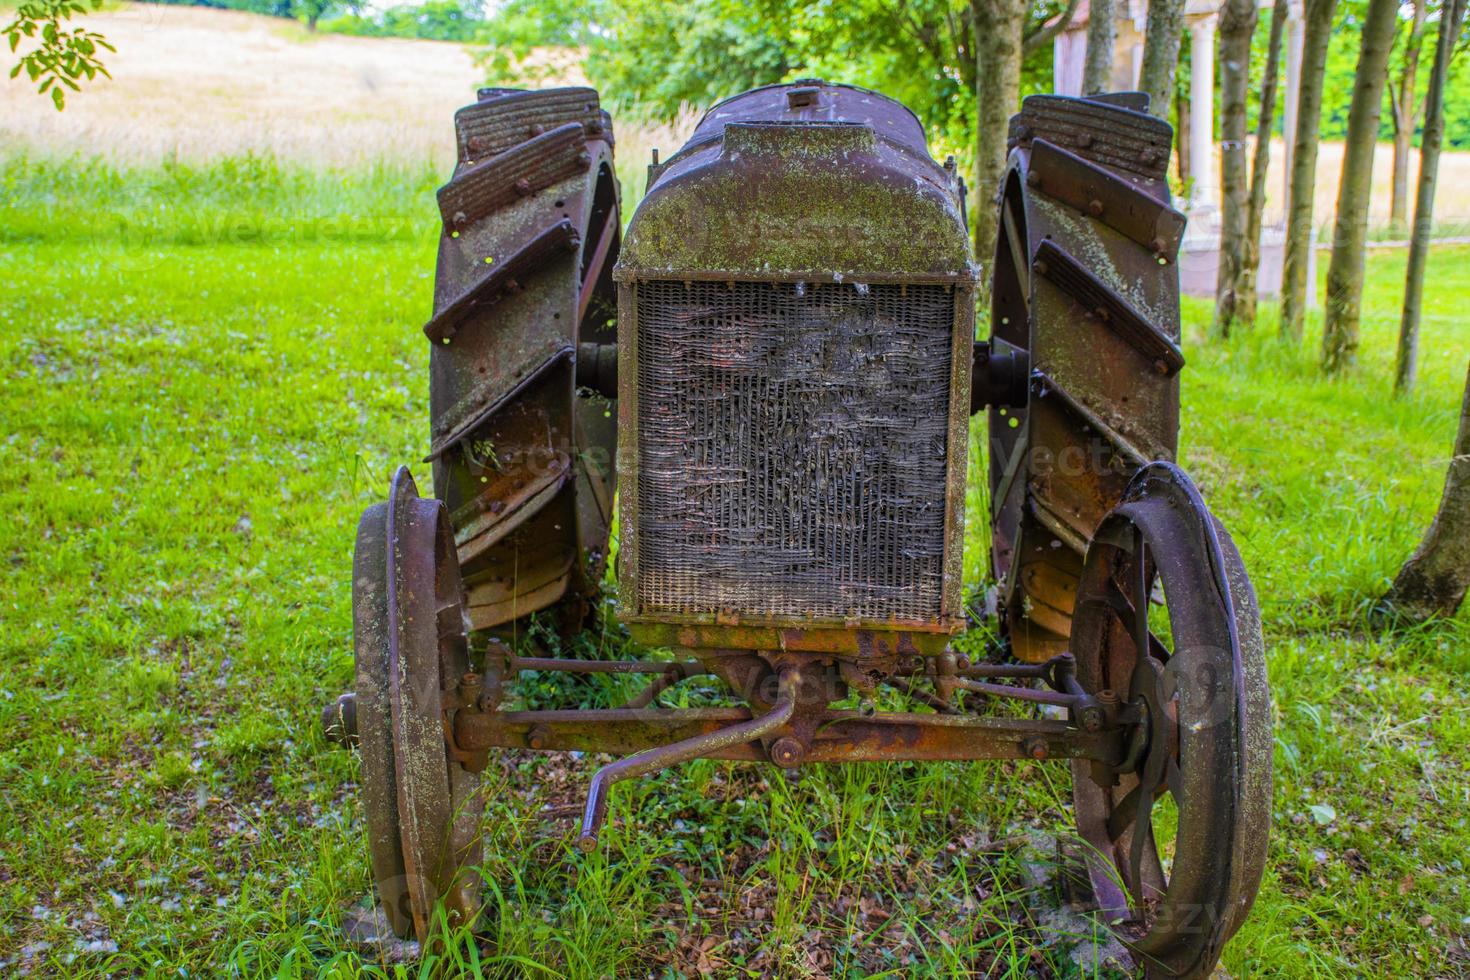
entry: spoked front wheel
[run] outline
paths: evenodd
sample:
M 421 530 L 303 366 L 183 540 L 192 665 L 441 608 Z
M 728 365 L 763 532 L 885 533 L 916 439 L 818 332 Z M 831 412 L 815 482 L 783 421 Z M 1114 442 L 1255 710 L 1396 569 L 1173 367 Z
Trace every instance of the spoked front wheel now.
M 1140 471 L 1089 547 L 1078 591 L 1071 640 L 1080 684 L 1105 702 L 1116 702 L 1131 731 L 1126 758 L 1117 768 L 1080 761 L 1074 763 L 1074 808 L 1088 854 L 1089 874 L 1100 909 L 1153 977 L 1207 976 L 1254 900 L 1263 870 L 1270 814 L 1272 733 L 1262 638 L 1257 602 L 1235 546 L 1184 473 L 1169 463 L 1153 463 Z
M 370 507 L 360 520 L 354 556 L 353 604 L 356 671 L 355 721 L 361 756 L 361 778 L 373 874 L 380 901 L 395 935 L 427 941 L 434 929 L 436 904 L 442 899 L 448 926 L 474 922 L 480 908 L 479 881 L 473 866 L 480 862 L 483 807 L 479 776 L 449 757 L 444 716 L 446 696 L 470 669 L 462 588 L 447 512 L 441 500 L 421 498 L 406 468 L 400 468 L 393 478 L 389 501 Z

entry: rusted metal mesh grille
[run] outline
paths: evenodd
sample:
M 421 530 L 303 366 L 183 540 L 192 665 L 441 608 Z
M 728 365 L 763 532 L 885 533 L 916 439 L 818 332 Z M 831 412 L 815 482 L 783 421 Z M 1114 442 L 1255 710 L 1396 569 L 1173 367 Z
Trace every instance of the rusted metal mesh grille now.
M 945 510 L 946 445 L 954 298 L 943 286 L 878 286 L 644 281 L 637 290 L 638 422 L 637 602 L 643 613 L 733 613 L 794 619 L 935 620 L 940 612 Z

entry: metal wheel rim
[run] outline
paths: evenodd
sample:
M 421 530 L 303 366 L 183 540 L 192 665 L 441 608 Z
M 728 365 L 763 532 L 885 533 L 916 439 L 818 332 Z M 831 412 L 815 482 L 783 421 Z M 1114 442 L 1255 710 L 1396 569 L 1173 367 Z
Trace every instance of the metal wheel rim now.
M 1074 762 L 1074 806 L 1098 903 L 1110 921 L 1121 921 L 1123 937 L 1154 976 L 1197 976 L 1208 972 L 1250 908 L 1263 870 L 1270 809 L 1270 713 L 1258 608 L 1236 548 L 1182 472 L 1168 463 L 1155 463 L 1138 473 L 1122 503 L 1103 524 L 1089 552 L 1080 587 L 1072 643 L 1082 685 L 1093 692 L 1134 678 L 1137 625 L 1130 608 L 1141 584 L 1135 556 L 1143 547 L 1147 588 L 1160 578 L 1169 604 L 1173 654 L 1165 661 L 1149 635 L 1161 706 L 1174 705 L 1177 739 L 1176 770 L 1167 771 L 1168 752 L 1156 750 L 1143 766 L 1142 782 L 1163 779 L 1161 790 L 1176 797 L 1178 828 L 1171 872 L 1166 878 L 1149 819 L 1140 823 L 1138 775 L 1125 776 L 1110 790 L 1096 783 L 1091 765 Z M 1118 695 L 1139 694 L 1131 682 Z
M 441 501 L 420 498 L 408 470 L 401 468 L 395 475 L 388 503 L 371 506 L 360 521 L 354 564 L 354 618 L 363 791 L 374 877 L 382 904 L 395 935 L 427 941 L 435 928 L 434 905 L 443 898 L 448 926 L 472 922 L 479 911 L 478 875 L 472 868 L 481 861 L 479 824 L 483 809 L 479 777 L 448 758 L 442 712 L 443 695 L 469 668 L 460 580 L 447 515 Z

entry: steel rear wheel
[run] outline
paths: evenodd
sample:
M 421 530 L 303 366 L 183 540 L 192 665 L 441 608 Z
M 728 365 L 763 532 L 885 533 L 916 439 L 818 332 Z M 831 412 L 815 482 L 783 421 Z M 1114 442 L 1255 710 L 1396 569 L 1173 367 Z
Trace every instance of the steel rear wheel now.
M 531 91 L 488 89 L 455 116 L 458 157 L 453 177 L 437 193 L 442 228 L 436 272 L 434 314 L 423 330 L 432 345 L 430 360 L 431 444 L 435 493 L 449 508 L 470 620 L 475 630 L 493 629 L 545 610 L 568 632 L 581 628 L 597 601 L 606 561 L 615 487 L 616 413 L 616 288 L 611 276 L 620 248 L 619 186 L 614 170 L 612 124 L 593 89 L 577 87 Z
M 1118 768 L 1074 761 L 1074 807 L 1097 903 L 1152 977 L 1207 976 L 1254 900 L 1264 865 L 1270 811 L 1272 734 L 1259 611 L 1236 548 L 1186 476 L 1171 464 L 1155 463 L 1141 470 L 1094 537 L 1079 584 L 1071 641 L 1081 685 L 1108 700 L 1117 697 L 1134 720 L 1128 759 Z M 1160 594 L 1165 608 L 1140 615 Z
M 470 669 L 462 590 L 447 514 L 441 501 L 421 498 L 406 467 L 394 475 L 389 502 L 369 507 L 359 523 L 354 559 L 353 592 L 357 731 L 361 756 L 361 779 L 373 874 L 381 904 L 395 935 L 428 943 L 437 925 L 436 910 L 441 899 L 448 927 L 474 923 L 480 908 L 478 865 L 481 860 L 480 824 L 484 809 L 479 777 L 448 757 L 443 716 L 444 693 Z
M 1002 594 L 1002 625 L 1015 658 L 1042 662 L 1066 649 L 1075 594 L 1089 540 L 1137 470 L 1153 460 L 1174 458 L 1179 418 L 1179 285 L 1177 254 L 1185 217 L 1172 207 L 1166 178 L 1172 134 L 1169 124 L 1146 113 L 1146 96 L 1123 93 L 1082 98 L 1031 96 L 1010 123 L 1010 161 L 1002 184 L 992 290 L 990 357 L 1026 366 L 1013 374 L 1021 389 L 989 413 L 992 568 Z

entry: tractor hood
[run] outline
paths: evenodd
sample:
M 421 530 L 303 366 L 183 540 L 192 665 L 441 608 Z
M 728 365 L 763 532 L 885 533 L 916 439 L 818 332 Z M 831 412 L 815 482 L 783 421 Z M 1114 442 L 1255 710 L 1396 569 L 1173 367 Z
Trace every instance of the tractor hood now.
M 631 220 L 618 267 L 619 279 L 755 279 L 788 281 L 921 282 L 968 283 L 976 281 L 964 215 L 963 186 L 951 161 L 941 166 L 928 155 L 922 127 L 912 112 L 893 100 L 857 87 L 806 81 L 752 90 L 717 105 L 706 114 L 688 143 L 669 160 L 650 166 L 648 191 Z

